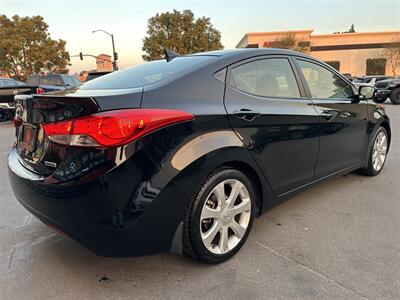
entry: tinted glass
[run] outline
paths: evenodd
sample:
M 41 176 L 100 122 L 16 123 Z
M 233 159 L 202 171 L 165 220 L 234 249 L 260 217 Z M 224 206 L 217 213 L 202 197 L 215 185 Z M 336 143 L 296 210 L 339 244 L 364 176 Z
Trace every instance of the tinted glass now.
M 40 78 L 40 85 L 48 85 L 59 86 L 63 86 L 65 85 L 61 77 L 62 76 L 54 75 L 49 75 Z
M 259 96 L 268 97 L 275 97 L 298 98 L 300 95 L 296 80 L 289 62 L 286 58 L 274 58 L 272 59 L 264 59 L 255 61 L 241 65 L 232 69 L 231 84 L 241 91 Z
M 164 59 L 146 63 L 128 68 L 120 71 L 113 72 L 90 81 L 82 85 L 80 89 L 119 89 L 141 87 L 170 78 L 177 77 L 180 75 L 184 75 L 197 68 L 205 61 L 211 61 L 216 58 L 206 56 L 193 56 L 189 57 L 178 57 L 168 62 Z
M 65 83 L 71 87 L 75 86 L 75 82 L 73 80 L 71 76 L 65 76 L 64 79 Z
M 351 86 L 334 73 L 325 68 L 313 63 L 301 60 L 297 60 L 310 90 L 312 98 L 316 98 L 325 99 L 329 98 L 342 99 L 346 99 L 353 98 L 353 92 Z
M 32 76 L 28 77 L 28 78 L 26 82 L 27 85 L 39 85 L 39 76 Z

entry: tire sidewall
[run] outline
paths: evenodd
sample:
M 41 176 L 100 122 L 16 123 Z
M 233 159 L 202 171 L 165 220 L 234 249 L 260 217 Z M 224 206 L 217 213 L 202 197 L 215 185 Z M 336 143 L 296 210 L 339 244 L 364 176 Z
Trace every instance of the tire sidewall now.
M 192 233 L 191 241 L 193 250 L 198 258 L 203 261 L 210 263 L 219 263 L 227 260 L 236 254 L 244 244 L 250 232 L 254 220 L 255 202 L 256 193 L 250 180 L 241 172 L 234 169 L 225 169 L 218 172 L 209 178 L 204 184 L 197 195 L 191 212 L 192 214 L 191 221 L 189 225 Z M 203 206 L 207 198 L 214 188 L 220 183 L 229 179 L 236 179 L 243 183 L 249 192 L 251 204 L 251 214 L 248 226 L 245 235 L 235 248 L 224 254 L 215 254 L 209 251 L 205 246 L 201 238 L 201 234 L 200 219 Z
M 400 88 L 397 88 L 393 90 L 391 94 L 390 99 L 393 104 L 398 104 L 396 105 L 400 104 Z

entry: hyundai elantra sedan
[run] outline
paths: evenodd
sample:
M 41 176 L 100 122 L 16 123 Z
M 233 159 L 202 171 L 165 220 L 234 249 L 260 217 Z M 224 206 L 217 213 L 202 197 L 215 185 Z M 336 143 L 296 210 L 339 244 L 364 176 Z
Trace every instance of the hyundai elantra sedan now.
M 209 52 L 183 56 L 179 56 L 166 52 L 166 58 L 136 66 L 106 75 L 71 90 L 47 94 L 16 97 L 16 140 L 8 158 L 10 182 L 16 197 L 24 207 L 48 225 L 65 233 L 99 255 L 108 256 L 135 256 L 169 251 L 185 253 L 205 263 L 217 263 L 227 260 L 240 250 L 249 235 L 254 218 L 285 199 L 329 178 L 357 170 L 368 176 L 378 175 L 384 166 L 391 139 L 389 119 L 381 105 L 366 102 L 375 94 L 372 87 L 362 87 L 358 90 L 344 77 L 328 65 L 308 56 L 292 51 L 265 48 Z

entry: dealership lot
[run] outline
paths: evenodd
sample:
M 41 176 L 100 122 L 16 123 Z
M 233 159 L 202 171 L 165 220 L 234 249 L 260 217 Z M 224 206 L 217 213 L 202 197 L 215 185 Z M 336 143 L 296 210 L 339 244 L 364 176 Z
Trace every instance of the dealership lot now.
M 400 298 L 400 132 L 400 107 L 387 104 L 386 108 L 391 121 L 393 135 L 391 148 L 386 165 L 380 176 L 372 178 L 351 174 L 334 179 L 296 196 L 265 214 L 256 221 L 249 239 L 242 250 L 232 260 L 220 265 L 202 265 L 188 258 L 170 254 L 165 254 L 133 258 L 104 258 L 96 256 L 69 238 L 54 232 L 31 215 L 15 200 L 8 182 L 7 171 L 7 153 L 13 140 L 14 131 L 10 122 L 0 124 L 0 299 L 26 299 L 52 297 L 60 299 L 69 299 L 73 297 L 80 299 L 145 298 L 270 298 L 284 299 L 293 298 L 389 299 Z

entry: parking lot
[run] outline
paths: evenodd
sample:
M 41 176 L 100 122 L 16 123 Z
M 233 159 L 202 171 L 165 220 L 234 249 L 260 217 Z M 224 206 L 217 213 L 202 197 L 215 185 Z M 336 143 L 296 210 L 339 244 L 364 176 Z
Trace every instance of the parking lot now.
M 379 299 L 400 299 L 400 140 L 400 107 L 387 104 L 386 108 L 391 119 L 393 136 L 391 148 L 386 165 L 380 176 L 372 178 L 351 174 L 334 179 L 295 197 L 268 212 L 256 221 L 249 239 L 242 250 L 232 260 L 220 265 L 203 265 L 188 258 L 170 254 L 131 258 L 104 258 L 96 256 L 72 240 L 53 231 L 29 214 L 15 199 L 9 185 L 7 173 L 7 153 L 13 141 L 14 131 L 10 122 L 0 124 L 0 299 L 43 299 L 51 297 L 61 299 L 168 298 L 224 298 L 325 299 L 356 299 L 360 298 Z

